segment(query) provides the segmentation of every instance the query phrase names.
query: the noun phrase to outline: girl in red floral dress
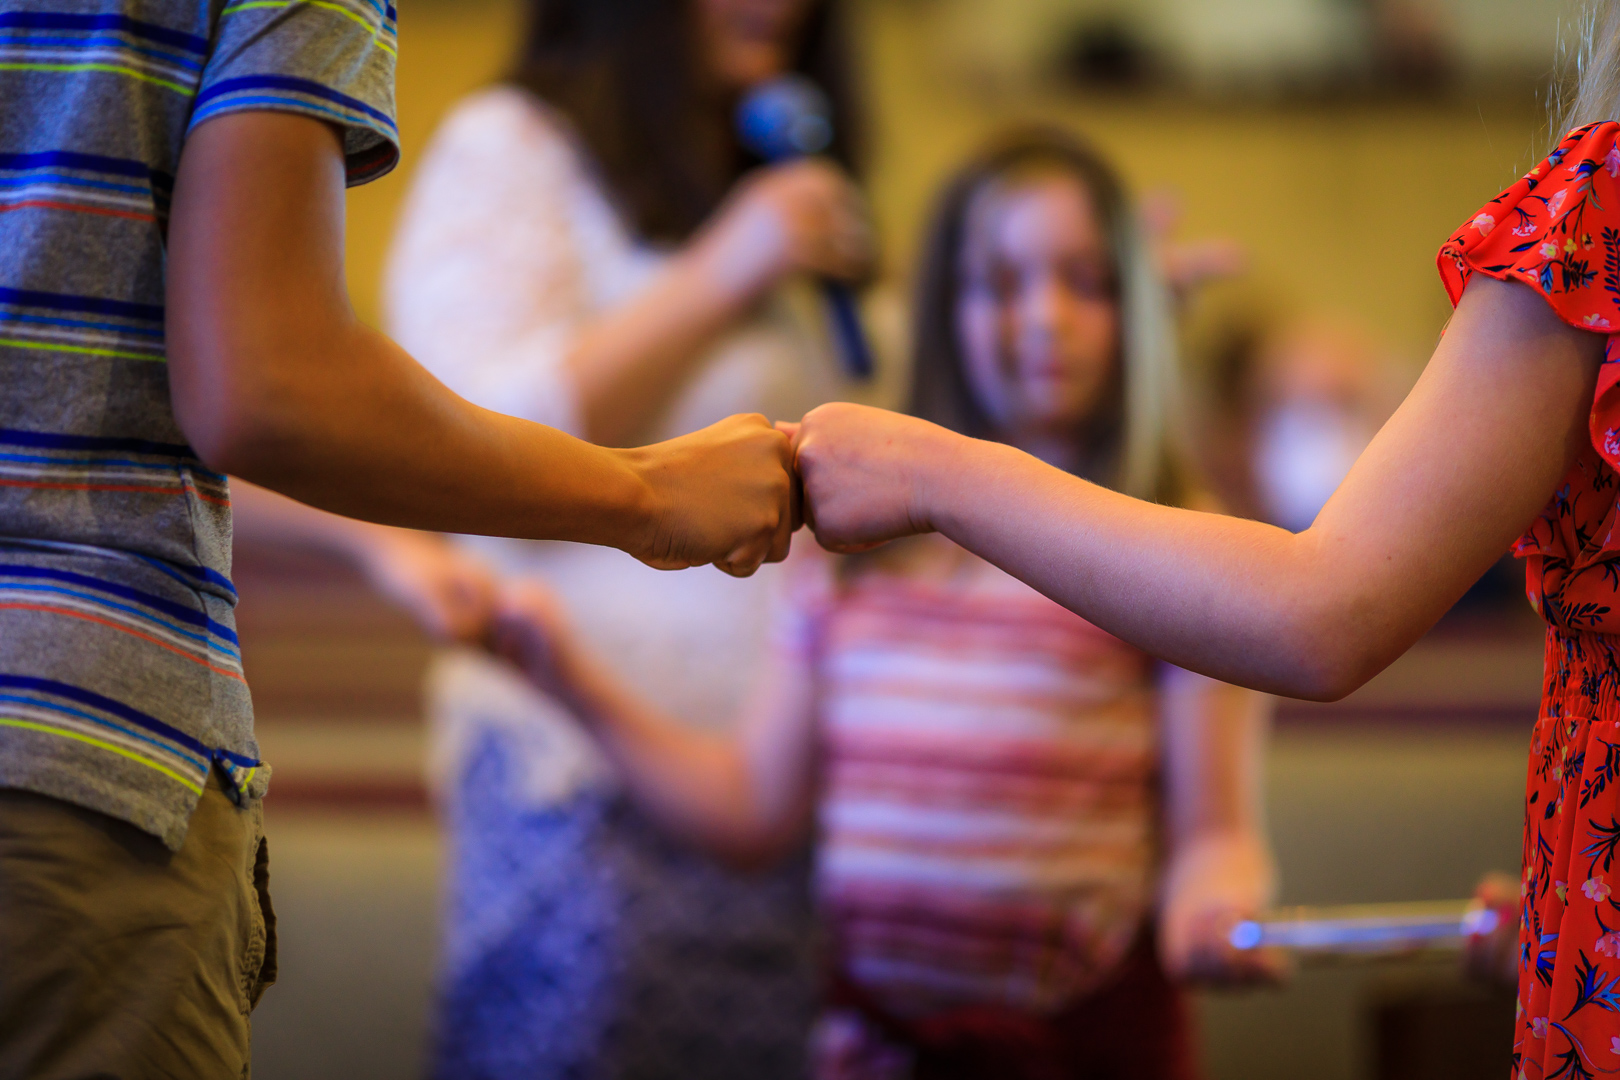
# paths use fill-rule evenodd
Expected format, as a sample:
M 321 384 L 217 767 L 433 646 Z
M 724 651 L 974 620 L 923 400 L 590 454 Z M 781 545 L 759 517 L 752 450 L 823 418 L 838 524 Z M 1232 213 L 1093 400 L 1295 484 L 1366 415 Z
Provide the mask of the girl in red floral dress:
M 1548 623 L 1543 700 L 1531 742 L 1522 862 L 1515 1076 L 1580 1078 L 1620 1072 L 1620 902 L 1614 891 L 1616 846 L 1620 843 L 1620 665 L 1617 661 L 1620 629 L 1620 537 L 1615 536 L 1620 439 L 1620 349 L 1613 332 L 1620 321 L 1620 127 L 1613 120 L 1573 129 L 1546 160 L 1486 206 L 1443 245 L 1438 263 L 1448 293 L 1456 304 L 1475 272 L 1532 286 L 1565 323 L 1605 335 L 1585 439 L 1545 509 L 1512 548 L 1526 562 L 1528 599 Z
M 1574 1080 L 1620 1074 L 1620 579 L 1620 342 L 1620 93 L 1620 4 L 1603 3 L 1570 120 L 1577 124 L 1549 157 L 1468 220 L 1440 250 L 1440 272 L 1457 312 L 1420 381 L 1309 529 L 1296 535 L 1256 523 L 1138 502 L 1053 470 L 1009 447 L 965 438 L 917 420 L 850 405 L 825 406 L 807 415 L 795 438 L 808 515 L 824 545 L 847 551 L 911 532 L 936 530 L 1058 600 L 1095 625 L 1171 662 L 1226 681 L 1298 697 L 1331 699 L 1349 692 L 1406 650 L 1509 545 L 1526 561 L 1528 597 L 1547 623 L 1544 697 L 1530 744 L 1519 927 L 1519 1002 L 1512 1075 L 1529 1080 Z

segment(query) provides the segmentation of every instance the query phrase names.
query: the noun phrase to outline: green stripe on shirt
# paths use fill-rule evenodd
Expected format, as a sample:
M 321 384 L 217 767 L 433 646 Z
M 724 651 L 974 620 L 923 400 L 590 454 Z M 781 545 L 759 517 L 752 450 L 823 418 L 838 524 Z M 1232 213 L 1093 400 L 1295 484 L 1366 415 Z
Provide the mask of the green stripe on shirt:
M 196 89 L 143 73 L 134 69 L 117 65 L 91 62 L 72 64 L 26 63 L 0 62 L 0 71 L 28 71 L 62 73 L 97 71 L 124 75 L 174 91 L 188 97 L 195 95 Z

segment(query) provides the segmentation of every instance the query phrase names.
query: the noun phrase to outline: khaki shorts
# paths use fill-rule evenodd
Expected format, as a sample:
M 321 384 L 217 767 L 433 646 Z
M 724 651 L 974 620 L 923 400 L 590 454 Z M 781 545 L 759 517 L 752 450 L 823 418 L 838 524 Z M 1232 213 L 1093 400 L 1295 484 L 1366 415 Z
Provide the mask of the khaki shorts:
M 241 810 L 212 782 L 198 803 L 182 850 L 172 853 L 158 839 L 122 821 L 59 800 L 15 790 L 0 790 L 0 1080 L 126 1080 L 248 1077 L 250 1069 L 250 1012 L 275 975 L 275 936 L 261 806 Z

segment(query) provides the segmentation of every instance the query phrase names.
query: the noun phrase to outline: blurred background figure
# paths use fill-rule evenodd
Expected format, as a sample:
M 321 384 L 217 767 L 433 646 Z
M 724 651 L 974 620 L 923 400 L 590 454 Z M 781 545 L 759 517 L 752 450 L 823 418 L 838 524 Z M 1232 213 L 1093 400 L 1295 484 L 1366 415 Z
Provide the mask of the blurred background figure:
M 1379 394 L 1381 377 L 1388 366 L 1360 333 L 1346 327 L 1322 323 L 1300 323 L 1287 328 L 1262 349 L 1256 374 L 1254 436 L 1251 458 L 1259 505 L 1266 520 L 1295 532 L 1306 529 L 1389 414 Z
M 845 391 L 809 275 L 859 283 L 873 268 L 872 233 L 854 179 L 859 123 L 838 9 L 832 0 L 531 0 L 525 38 L 508 79 L 459 103 L 431 142 L 403 213 L 388 274 L 389 326 L 439 377 L 475 402 L 617 446 L 683 433 L 738 410 L 789 419 Z M 650 830 L 624 795 L 614 769 L 542 698 L 487 656 L 446 655 L 429 677 L 435 770 L 449 835 L 449 891 L 435 1031 L 435 1076 L 464 1077 L 792 1077 L 801 1067 L 814 996 L 811 927 L 802 865 L 755 878 L 732 874 Z M 687 724 L 727 724 L 757 666 L 773 575 L 666 574 L 585 546 L 483 541 L 475 549 L 501 573 L 548 582 L 617 674 Z M 829 97 L 835 138 L 824 156 L 772 166 L 752 157 L 733 133 L 736 104 L 749 87 L 791 69 L 815 81 Z
M 1265 325 L 1249 319 L 1230 326 L 1209 367 L 1209 390 L 1200 403 L 1203 465 L 1225 504 L 1235 512 L 1297 532 L 1307 528 L 1399 400 L 1401 371 L 1389 349 L 1379 349 L 1368 333 L 1345 319 L 1301 318 Z

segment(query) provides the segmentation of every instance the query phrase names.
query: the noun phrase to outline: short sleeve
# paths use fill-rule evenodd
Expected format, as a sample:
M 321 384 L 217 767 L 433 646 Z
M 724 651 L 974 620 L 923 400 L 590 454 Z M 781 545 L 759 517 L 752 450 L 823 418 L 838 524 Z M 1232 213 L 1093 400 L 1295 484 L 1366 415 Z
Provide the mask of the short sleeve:
M 1620 369 L 1614 335 L 1620 323 L 1620 123 L 1606 122 L 1572 130 L 1549 157 L 1485 206 L 1445 242 L 1438 257 L 1439 271 L 1451 302 L 1456 305 L 1473 273 L 1525 283 L 1541 294 L 1559 317 L 1572 326 L 1610 336 L 1589 420 L 1593 447 L 1613 467 L 1620 468 Z
M 193 108 L 190 128 L 224 113 L 263 110 L 299 113 L 334 124 L 343 132 L 348 183 L 352 186 L 378 178 L 393 168 L 399 157 L 394 100 L 394 77 L 397 49 L 396 11 L 391 0 L 228 0 L 220 16 L 212 49 Z

